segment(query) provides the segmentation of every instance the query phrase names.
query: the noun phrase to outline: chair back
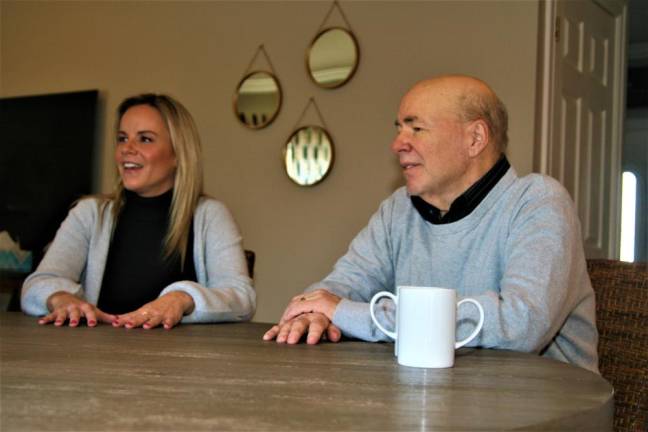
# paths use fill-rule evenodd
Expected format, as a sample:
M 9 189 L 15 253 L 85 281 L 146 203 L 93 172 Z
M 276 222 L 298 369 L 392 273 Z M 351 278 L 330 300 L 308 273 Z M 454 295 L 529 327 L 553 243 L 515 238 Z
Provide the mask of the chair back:
M 254 276 L 255 254 L 256 253 L 248 249 L 244 250 L 246 260 L 249 274 L 250 278 L 253 278 Z
M 599 332 L 599 344 L 598 348 L 600 373 L 612 384 L 615 390 L 614 431 L 648 431 L 648 263 L 628 263 L 611 260 L 587 260 L 588 270 L 596 298 L 597 327 Z

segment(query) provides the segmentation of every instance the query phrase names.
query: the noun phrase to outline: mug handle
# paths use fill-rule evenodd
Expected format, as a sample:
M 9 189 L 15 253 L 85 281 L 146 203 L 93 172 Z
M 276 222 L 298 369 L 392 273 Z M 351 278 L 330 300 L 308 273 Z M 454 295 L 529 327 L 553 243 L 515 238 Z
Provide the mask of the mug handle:
M 387 291 L 381 291 L 373 296 L 370 302 L 370 311 L 371 317 L 375 325 L 384 333 L 393 339 L 397 338 L 396 332 L 392 332 L 385 329 L 378 321 L 375 316 L 374 311 L 374 306 L 377 300 L 383 297 L 390 297 L 394 302 L 397 306 L 398 301 L 396 296 L 392 293 Z
M 473 299 L 468 298 L 464 299 L 457 303 L 457 310 L 461 304 L 466 303 L 472 303 L 479 309 L 480 313 L 480 318 L 476 328 L 471 335 L 462 341 L 455 343 L 455 349 L 459 348 L 465 345 L 475 338 L 481 330 L 483 326 L 484 320 L 484 312 L 483 308 L 480 303 Z

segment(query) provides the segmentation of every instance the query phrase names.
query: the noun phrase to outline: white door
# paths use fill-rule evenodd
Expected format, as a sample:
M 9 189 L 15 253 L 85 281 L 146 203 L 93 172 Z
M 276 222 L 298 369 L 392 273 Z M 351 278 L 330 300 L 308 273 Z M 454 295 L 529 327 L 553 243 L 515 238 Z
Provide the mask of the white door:
M 541 124 L 544 128 L 536 163 L 536 169 L 559 180 L 567 189 L 575 202 L 581 223 L 587 258 L 618 258 L 620 200 L 620 162 L 625 81 L 626 1 L 558 0 L 546 6 L 545 19 L 550 30 L 545 40 L 545 59 L 549 64 L 542 79 L 546 86 L 545 108 L 541 110 L 547 117 Z

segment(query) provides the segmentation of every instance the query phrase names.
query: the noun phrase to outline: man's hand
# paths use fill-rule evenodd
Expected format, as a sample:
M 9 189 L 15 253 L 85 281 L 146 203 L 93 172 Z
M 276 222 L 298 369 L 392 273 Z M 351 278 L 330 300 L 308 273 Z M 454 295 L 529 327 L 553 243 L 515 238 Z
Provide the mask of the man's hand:
M 184 314 L 192 313 L 194 307 L 194 303 L 192 297 L 186 293 L 181 291 L 173 291 L 164 295 L 132 312 L 118 316 L 112 326 L 119 327 L 134 328 L 142 326 L 145 329 L 150 329 L 162 325 L 166 330 L 170 329 L 180 322 Z
M 322 314 L 327 318 L 329 322 L 333 320 L 333 316 L 336 308 L 341 298 L 324 289 L 319 289 L 314 291 L 298 295 L 293 297 L 282 316 L 279 324 L 285 323 L 302 314 L 309 313 L 318 313 Z
M 281 322 L 273 327 L 264 334 L 263 339 L 267 341 L 276 338 L 277 343 L 297 344 L 303 336 L 307 331 L 307 337 L 306 342 L 309 344 L 316 344 L 323 338 L 326 332 L 326 338 L 332 342 L 338 342 L 341 337 L 341 332 L 323 313 L 305 313 L 286 321 Z

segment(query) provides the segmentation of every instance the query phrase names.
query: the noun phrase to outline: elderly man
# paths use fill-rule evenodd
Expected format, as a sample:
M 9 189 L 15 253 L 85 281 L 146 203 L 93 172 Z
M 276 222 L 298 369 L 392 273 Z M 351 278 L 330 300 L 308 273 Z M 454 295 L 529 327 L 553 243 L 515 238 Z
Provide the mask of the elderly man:
M 276 339 L 280 343 L 297 343 L 305 333 L 309 344 L 316 343 L 323 337 L 336 342 L 344 335 L 369 341 L 385 340 L 386 336 L 372 324 L 368 302 L 374 294 L 382 290 L 394 291 L 397 285 L 442 286 L 456 289 L 459 298 L 470 296 L 484 306 L 485 321 L 482 333 L 469 345 L 532 352 L 598 372 L 594 293 L 587 273 L 578 220 L 571 200 L 565 189 L 552 178 L 536 174 L 519 177 L 504 155 L 507 142 L 507 115 L 505 107 L 488 85 L 477 79 L 465 76 L 442 76 L 417 83 L 402 99 L 396 123 L 397 135 L 391 147 L 398 157 L 407 184 L 383 202 L 368 224 L 351 243 L 349 250 L 336 264 L 333 272 L 290 302 L 280 321 L 263 336 L 265 340 Z M 458 338 L 466 337 L 477 320 L 477 313 L 472 307 L 458 310 Z M 394 322 L 394 304 L 385 299 L 376 310 L 377 318 L 389 328 Z

